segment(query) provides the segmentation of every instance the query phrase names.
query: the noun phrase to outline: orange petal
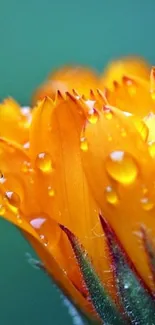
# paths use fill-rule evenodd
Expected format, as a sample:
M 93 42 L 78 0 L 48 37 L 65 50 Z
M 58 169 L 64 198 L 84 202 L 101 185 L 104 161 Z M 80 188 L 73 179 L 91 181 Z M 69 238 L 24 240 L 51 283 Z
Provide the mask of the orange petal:
M 29 156 L 23 148 L 19 145 L 14 142 L 9 141 L 4 138 L 0 138 L 0 171 L 3 176 L 0 183 L 0 187 L 3 192 L 3 196 L 5 193 L 5 191 L 14 192 L 18 195 L 20 199 L 20 203 L 22 206 L 22 214 L 27 215 L 36 213 L 37 215 L 40 211 L 36 199 L 33 183 L 33 170 L 31 169 Z
M 1 138 L 0 141 L 0 160 L 1 172 L 3 176 L 0 180 L 0 189 L 1 199 L 0 205 L 1 215 L 5 215 L 8 220 L 12 219 L 14 223 L 23 224 L 25 221 L 31 225 L 42 239 L 43 244 L 48 245 L 49 249 L 51 249 L 51 254 L 59 261 L 70 277 L 74 272 L 74 279 L 81 284 L 82 280 L 79 274 L 79 270 L 75 261 L 71 247 L 63 233 L 55 221 L 46 213 L 44 211 L 38 203 L 38 199 L 36 194 L 34 178 L 35 178 L 35 173 L 31 167 L 29 158 L 22 148 L 14 143 L 7 142 L 6 140 Z M 72 273 L 68 265 L 68 259 L 72 259 Z
M 88 69 L 80 66 L 75 67 L 70 66 L 72 67 L 66 67 L 62 68 L 51 74 L 50 75 L 48 79 L 35 93 L 33 99 L 33 103 L 36 103 L 37 100 L 41 100 L 42 99 L 46 96 L 48 96 L 54 99 L 57 91 L 59 90 L 63 94 L 67 91 L 72 92 L 73 89 L 76 89 L 77 92 L 82 95 L 82 94 L 89 95 L 89 93 L 90 89 L 97 88 L 99 80 L 97 75 L 95 72 Z
M 72 299 L 73 303 L 79 307 L 87 314 L 92 314 L 92 316 L 94 316 L 94 312 L 92 310 L 91 303 L 84 298 L 81 294 L 74 286 L 60 267 L 56 261 L 51 255 L 47 249 L 34 237 L 31 236 L 31 234 L 24 232 L 25 237 L 26 237 L 31 244 L 37 254 L 43 263 L 47 271 L 52 277 L 58 285 L 64 291 L 65 295 Z
M 92 313 L 92 310 L 91 305 L 81 294 L 74 286 L 67 276 L 63 269 L 59 266 L 57 262 L 51 253 L 49 246 L 43 245 L 42 241 L 38 234 L 37 233 L 26 220 L 22 219 L 23 220 L 19 223 L 13 216 L 7 212 L 5 215 L 5 218 L 19 228 L 23 233 L 27 240 L 28 240 L 43 263 L 45 268 L 49 274 L 55 281 L 69 298 L 70 299 L 71 298 L 75 304 L 79 307 L 85 312 L 88 313 Z
M 117 107 L 122 110 L 128 112 L 133 113 L 140 117 L 144 117 L 151 112 L 155 112 L 155 101 L 153 97 L 150 92 L 150 81 L 144 80 L 134 76 L 123 76 L 119 84 L 115 82 L 113 84 L 113 89 L 109 90 L 110 89 L 107 89 L 106 94 L 107 101 L 108 101 L 110 105 Z
M 112 291 L 112 281 L 109 262 L 107 258 L 107 254 L 104 237 L 98 218 L 99 210 L 90 193 L 83 170 L 82 165 L 80 147 L 80 132 L 85 122 L 85 118 L 83 112 L 78 104 L 78 100 L 68 94 L 66 101 L 60 98 L 54 103 L 51 99 L 47 98 L 35 109 L 30 132 L 30 152 L 32 161 L 37 174 L 35 181 L 37 194 L 42 210 L 60 223 L 65 225 L 76 234 L 91 258 L 98 273 L 102 278 L 108 288 Z
M 0 104 L 0 136 L 16 141 L 23 144 L 28 141 L 29 133 L 29 127 L 31 116 L 31 111 L 27 107 L 22 109 L 13 99 L 9 98 L 4 101 L 4 102 Z
M 116 82 L 121 83 L 122 77 L 125 76 L 129 76 L 131 75 L 139 77 L 147 80 L 149 78 L 150 72 L 150 66 L 146 61 L 141 58 L 137 57 L 126 57 L 115 61 L 109 64 L 103 73 L 101 77 L 101 89 L 103 89 L 103 87 L 112 88 L 113 88 L 113 81 L 118 81 Z
M 87 178 L 97 202 L 100 207 L 105 218 L 109 221 L 136 267 L 139 272 L 148 285 L 154 290 L 150 271 L 139 231 L 142 225 L 147 227 L 153 239 L 155 235 L 155 221 L 154 217 L 155 205 L 155 169 L 153 160 L 149 153 L 147 145 L 144 141 L 129 117 L 117 109 L 111 107 L 111 110 L 106 110 L 100 113 L 100 118 L 96 124 L 87 124 L 85 135 L 89 150 L 83 151 L 83 160 L 85 171 Z

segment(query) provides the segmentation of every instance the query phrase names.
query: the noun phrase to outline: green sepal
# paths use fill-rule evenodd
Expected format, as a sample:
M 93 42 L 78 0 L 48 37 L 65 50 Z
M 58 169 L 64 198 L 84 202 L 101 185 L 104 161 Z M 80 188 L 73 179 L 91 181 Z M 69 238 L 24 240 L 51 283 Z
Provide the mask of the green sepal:
M 119 299 L 121 304 L 131 323 L 135 325 L 151 325 L 155 324 L 155 303 L 148 291 L 144 286 L 140 278 L 135 271 L 133 266 L 131 262 L 127 257 L 125 252 L 121 246 L 115 234 L 111 228 L 107 223 L 106 220 L 101 217 L 100 218 L 103 230 L 106 236 L 113 263 L 115 280 L 117 290 Z
M 153 280 L 155 284 L 155 247 L 149 237 L 147 233 L 143 227 L 141 230 L 142 232 L 144 245 L 145 249 L 148 259 L 148 260 L 152 274 Z
M 96 311 L 102 321 L 104 321 L 104 325 L 123 325 L 125 324 L 124 320 L 118 310 L 116 306 L 108 294 L 96 273 L 84 250 L 78 240 L 76 236 L 68 229 L 62 225 L 60 225 L 61 229 L 65 232 L 71 244 L 82 273 L 84 281 L 89 293 L 92 304 Z
M 90 314 L 89 314 L 85 312 L 79 307 L 68 293 L 66 290 L 59 285 L 59 280 L 58 282 L 56 278 L 51 277 L 51 274 L 49 274 L 46 268 L 43 263 L 39 260 L 33 259 L 32 257 L 31 264 L 32 266 L 37 268 L 44 272 L 51 280 L 55 285 L 60 292 L 70 303 L 75 309 L 84 322 L 85 325 L 100 325 L 100 322 L 96 320 L 96 318 Z M 20 232 L 26 240 L 25 233 L 22 231 L 20 231 Z

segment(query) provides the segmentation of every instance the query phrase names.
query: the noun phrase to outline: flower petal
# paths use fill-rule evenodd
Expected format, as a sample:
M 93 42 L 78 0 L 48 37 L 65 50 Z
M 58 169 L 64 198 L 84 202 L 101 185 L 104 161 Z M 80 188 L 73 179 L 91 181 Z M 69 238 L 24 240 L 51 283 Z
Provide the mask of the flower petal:
M 113 88 L 113 82 L 114 80 L 120 83 L 124 75 L 126 76 L 130 75 L 137 76 L 144 79 L 148 79 L 149 78 L 150 70 L 150 65 L 145 61 L 141 58 L 135 57 L 124 57 L 109 64 L 105 70 L 102 77 L 101 78 L 101 83 L 104 87 Z
M 75 303 L 77 307 L 87 313 L 92 313 L 92 309 L 90 304 L 75 287 L 69 279 L 67 275 L 64 271 L 59 265 L 51 253 L 49 246 L 47 246 L 43 245 L 42 241 L 38 234 L 37 233 L 26 220 L 22 219 L 22 222 L 19 223 L 11 214 L 7 213 L 5 216 L 5 218 L 19 228 L 23 233 L 26 238 L 30 243 L 39 257 L 42 261 L 48 273 L 63 291 L 65 295 Z
M 155 236 L 155 227 L 154 212 L 155 206 L 154 202 L 155 188 L 154 189 L 155 171 L 154 163 L 149 153 L 147 143 L 143 140 L 141 136 L 137 131 L 135 126 L 131 123 L 130 118 L 115 108 L 111 108 L 110 111 L 106 109 L 100 115 L 100 117 L 96 124 L 87 124 L 85 132 L 85 136 L 88 144 L 88 150 L 83 151 L 83 162 L 87 178 L 93 192 L 95 198 L 102 210 L 103 214 L 112 226 L 117 235 L 140 274 L 142 275 L 148 285 L 154 290 L 154 288 L 144 248 L 139 233 L 139 228 L 143 223 L 151 232 L 151 236 Z
M 99 80 L 98 76 L 95 72 L 83 67 L 79 66 L 75 67 L 69 66 L 71 67 L 65 67 L 58 70 L 54 73 L 50 74 L 47 81 L 35 92 L 33 99 L 33 103 L 36 103 L 37 100 L 41 100 L 42 99 L 46 96 L 48 96 L 54 99 L 57 91 L 59 90 L 63 94 L 67 91 L 72 92 L 73 89 L 76 89 L 77 92 L 82 95 L 85 94 L 86 96 L 89 95 L 89 92 L 91 88 L 97 88 Z
M 71 279 L 73 272 L 74 274 L 74 280 L 82 286 L 82 280 L 70 246 L 55 220 L 49 217 L 49 215 L 43 211 L 38 203 L 38 196 L 36 195 L 35 180 L 35 173 L 32 168 L 25 170 L 25 166 L 28 169 L 27 165 L 30 164 L 30 160 L 26 152 L 19 146 L 4 139 L 0 138 L 0 160 L 1 172 L 3 176 L 0 180 L 0 195 L 1 193 L 0 205 L 1 215 L 5 216 L 6 219 L 18 224 L 22 224 L 23 229 L 25 225 L 25 221 L 30 224 L 40 237 L 44 245 L 48 245 L 49 249 L 51 249 L 51 253 L 59 262 L 66 271 Z M 69 267 L 68 259 L 72 261 L 72 267 Z
M 25 114 L 24 110 L 22 110 L 18 104 L 13 99 L 9 98 L 4 101 L 4 102 L 0 104 L 0 136 L 5 137 L 6 137 L 11 140 L 17 141 L 19 143 L 23 143 L 23 144 L 27 141 L 28 141 L 29 134 L 29 130 L 28 129 L 31 116 L 31 112 L 27 107 L 27 114 Z
M 107 91 L 106 97 L 109 103 L 113 106 L 117 107 L 122 110 L 128 112 L 133 113 L 143 118 L 144 117 L 151 112 L 155 112 L 155 101 L 150 92 L 150 82 L 131 75 L 127 75 L 129 76 L 124 76 L 119 83 L 114 82 L 113 85 L 113 89 Z
M 38 197 L 42 210 L 60 223 L 68 227 L 77 235 L 87 251 L 99 275 L 105 282 L 111 291 L 113 291 L 112 284 L 112 280 L 110 270 L 110 265 L 106 256 L 106 252 L 105 240 L 98 218 L 98 208 L 90 193 L 83 170 L 82 165 L 80 149 L 80 133 L 85 122 L 85 116 L 77 100 L 73 97 L 68 95 L 65 101 L 59 97 L 55 103 L 51 99 L 47 98 L 35 109 L 33 117 L 32 126 L 30 132 L 30 153 L 34 168 L 36 168 L 37 177 L 35 181 Z M 104 250 L 100 250 L 101 245 L 105 248 Z M 51 188 L 54 191 L 51 193 Z M 39 184 L 42 184 L 40 188 Z

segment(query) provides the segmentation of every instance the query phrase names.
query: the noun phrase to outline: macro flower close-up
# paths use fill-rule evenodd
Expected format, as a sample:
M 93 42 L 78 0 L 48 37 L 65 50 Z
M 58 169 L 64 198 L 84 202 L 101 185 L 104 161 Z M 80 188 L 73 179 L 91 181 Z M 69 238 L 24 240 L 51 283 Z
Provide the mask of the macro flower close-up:
M 47 273 L 84 318 L 86 324 L 100 324 L 113 325 L 117 324 L 150 325 L 155 323 L 155 178 L 155 69 L 142 59 L 137 57 L 127 57 L 111 62 L 100 75 L 85 67 L 67 66 L 51 74 L 48 79 L 32 95 L 32 107 L 21 107 L 11 97 L 0 103 L 0 215 L 17 227 L 32 246 L 40 259 L 37 263 L 41 270 Z

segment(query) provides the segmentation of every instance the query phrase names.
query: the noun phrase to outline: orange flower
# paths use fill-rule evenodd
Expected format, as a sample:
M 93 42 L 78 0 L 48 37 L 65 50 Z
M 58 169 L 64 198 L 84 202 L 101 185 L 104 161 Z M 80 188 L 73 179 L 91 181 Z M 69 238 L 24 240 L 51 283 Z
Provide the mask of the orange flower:
M 20 124 L 19 116 L 23 115 L 23 110 L 15 112 L 10 101 L 11 114 L 6 113 L 2 105 L 0 122 L 3 126 L 0 139 L 0 167 L 2 176 L 0 180 L 0 212 L 3 216 L 21 229 L 36 251 L 43 262 L 46 270 L 73 301 L 85 311 L 95 315 L 94 311 L 105 323 L 108 318 L 110 324 L 124 324 L 125 318 L 116 311 L 114 301 L 121 310 L 125 310 L 125 317 L 130 318 L 133 324 L 137 324 L 136 312 L 140 313 L 143 308 L 137 307 L 134 311 L 134 306 L 139 298 L 138 294 L 143 293 L 144 300 L 148 305 L 148 312 L 140 316 L 146 322 L 141 324 L 147 324 L 147 316 L 153 322 L 155 316 L 151 298 L 155 291 L 153 262 L 155 258 L 154 249 L 155 223 L 154 219 L 155 203 L 155 137 L 153 128 L 154 124 L 154 94 L 155 88 L 154 69 L 151 73 L 151 80 L 148 79 L 148 66 L 131 60 L 122 62 L 121 68 L 114 65 L 104 80 L 94 77 L 90 73 L 83 71 L 71 80 L 67 79 L 67 72 L 58 72 L 53 80 L 62 78 L 70 92 L 63 94 L 59 90 L 54 96 L 52 88 L 51 98 L 47 97 L 39 101 L 33 111 L 31 124 L 28 122 L 26 129 L 24 123 L 21 131 L 18 123 L 13 123 L 16 118 Z M 126 286 L 136 286 L 132 314 L 130 308 L 131 304 L 130 295 L 125 293 L 119 285 L 124 279 L 128 279 Z M 81 73 L 85 75 L 89 74 L 88 85 L 82 87 Z M 107 90 L 107 87 L 113 78 L 115 87 Z M 96 90 L 103 83 L 106 89 Z M 78 91 L 70 91 L 79 84 Z M 88 87 L 94 88 L 88 96 Z M 86 96 L 82 98 L 82 89 Z M 116 100 L 119 107 L 114 107 Z M 144 289 L 141 282 L 146 283 Z M 68 76 L 73 76 L 70 70 Z M 136 273 L 132 271 L 134 265 Z M 25 146 L 25 141 L 30 144 Z M 133 76 L 127 76 L 128 72 Z M 30 122 L 30 111 L 28 114 Z

